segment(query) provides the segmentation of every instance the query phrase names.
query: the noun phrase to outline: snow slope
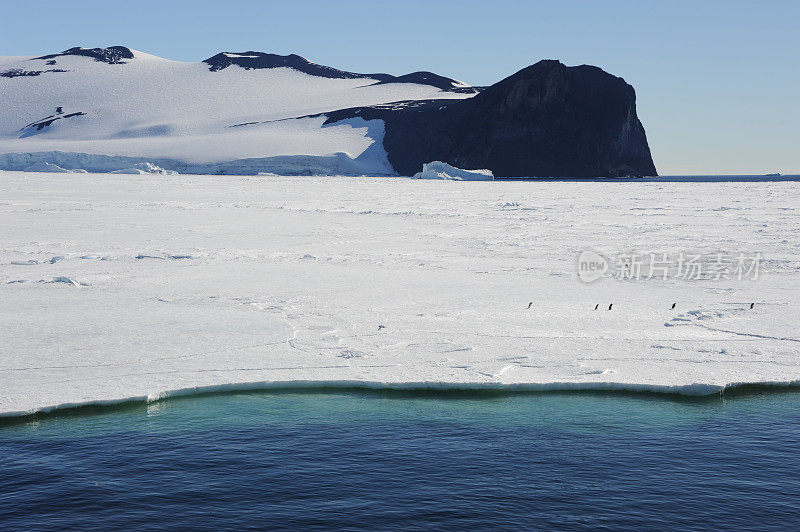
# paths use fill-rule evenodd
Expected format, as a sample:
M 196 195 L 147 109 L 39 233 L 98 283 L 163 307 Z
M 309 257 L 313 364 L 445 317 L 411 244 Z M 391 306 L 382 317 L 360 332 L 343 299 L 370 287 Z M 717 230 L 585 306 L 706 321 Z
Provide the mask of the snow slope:
M 19 169 L 39 161 L 74 168 L 83 160 L 109 171 L 129 167 L 132 162 L 113 158 L 136 158 L 136 162 L 159 160 L 177 169 L 193 172 L 230 169 L 221 163 L 259 158 L 268 171 L 268 158 L 283 157 L 278 167 L 297 172 L 288 156 L 318 157 L 322 170 L 356 173 L 392 173 L 381 144 L 383 125 L 381 121 L 359 121 L 322 127 L 325 118 L 296 118 L 352 107 L 431 98 L 463 98 L 472 96 L 455 83 L 451 91 L 420 83 L 406 83 L 367 78 L 335 78 L 312 75 L 288 67 L 247 69 L 234 64 L 215 72 L 205 62 L 190 63 L 172 61 L 134 50 L 132 58 L 110 63 L 81 55 L 58 55 L 41 58 L 0 57 L 0 169 Z M 337 156 L 360 161 L 351 169 L 325 166 Z
M 118 401 L 211 389 L 334 384 L 380 386 L 642 389 L 697 394 L 714 393 L 733 383 L 798 383 L 800 379 L 800 282 L 798 181 L 754 182 L 559 181 L 534 183 L 395 179 L 65 174 L 0 172 L 0 384 L 0 412 L 11 415 L 71 404 Z M 738 251 L 764 254 L 758 281 L 605 280 L 585 285 L 575 276 L 578 253 L 587 248 L 607 253 L 631 251 Z

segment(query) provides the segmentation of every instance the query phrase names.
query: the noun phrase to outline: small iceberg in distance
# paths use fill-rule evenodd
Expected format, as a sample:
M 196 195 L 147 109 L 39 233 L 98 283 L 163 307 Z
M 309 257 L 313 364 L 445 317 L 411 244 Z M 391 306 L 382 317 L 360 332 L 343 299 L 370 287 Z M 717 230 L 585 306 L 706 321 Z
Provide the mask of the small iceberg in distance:
M 484 169 L 472 170 L 466 170 L 457 168 L 440 161 L 432 161 L 434 162 L 425 163 L 421 172 L 416 173 L 412 178 L 417 179 L 438 179 L 468 181 L 490 181 L 494 180 L 493 173 L 489 170 Z
M 768 173 L 763 176 L 765 177 L 782 177 L 782 174 L 780 173 Z
M 167 170 L 149 162 L 145 162 L 134 164 L 132 167 L 111 171 L 112 174 L 127 174 L 138 175 L 153 174 L 176 175 L 179 173 L 171 170 Z

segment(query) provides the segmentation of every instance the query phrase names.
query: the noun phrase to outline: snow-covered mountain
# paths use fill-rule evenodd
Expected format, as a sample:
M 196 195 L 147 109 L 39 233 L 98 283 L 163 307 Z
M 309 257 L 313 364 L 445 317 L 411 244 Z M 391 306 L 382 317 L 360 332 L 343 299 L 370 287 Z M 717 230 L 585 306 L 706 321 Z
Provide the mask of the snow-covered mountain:
M 555 176 L 578 177 L 656 175 L 644 129 L 636 114 L 635 90 L 623 80 L 593 66 L 568 67 L 555 60 L 542 60 L 486 88 L 474 88 L 459 81 L 429 72 L 416 72 L 400 76 L 348 72 L 313 63 L 297 55 L 283 56 L 252 51 L 220 53 L 198 63 L 172 61 L 120 46 L 105 48 L 75 48 L 41 57 L 0 57 L 0 169 L 14 170 L 63 168 L 102 171 L 158 167 L 183 173 L 280 174 L 416 174 L 426 162 L 439 161 L 464 169 L 488 169 L 498 177 Z
M 339 109 L 409 100 L 468 98 L 478 92 L 462 82 L 424 71 L 397 77 L 386 74 L 359 74 L 314 64 L 296 55 L 282 56 L 257 52 L 221 53 L 199 63 L 176 62 L 118 46 L 92 49 L 77 48 L 39 57 L 0 57 L 0 168 L 21 169 L 37 162 L 90 170 L 114 170 L 147 160 L 176 170 L 241 173 L 276 171 L 292 173 L 394 173 L 382 148 L 383 124 L 378 120 L 351 119 L 324 127 L 325 113 Z

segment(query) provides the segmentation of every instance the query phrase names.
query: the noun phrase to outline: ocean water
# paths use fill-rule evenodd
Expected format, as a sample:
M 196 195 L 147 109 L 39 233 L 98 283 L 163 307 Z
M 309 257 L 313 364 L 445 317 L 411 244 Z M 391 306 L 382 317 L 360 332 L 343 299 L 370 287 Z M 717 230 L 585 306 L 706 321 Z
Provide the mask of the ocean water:
M 694 399 L 660 395 L 607 393 L 383 392 L 352 390 L 285 391 L 217 394 L 106 408 L 85 408 L 32 419 L 4 420 L 0 426 L 0 530 L 125 528 L 147 530 L 226 529 L 346 530 L 491 529 L 733 529 L 787 530 L 800 526 L 800 392 L 751 389 L 729 396 Z

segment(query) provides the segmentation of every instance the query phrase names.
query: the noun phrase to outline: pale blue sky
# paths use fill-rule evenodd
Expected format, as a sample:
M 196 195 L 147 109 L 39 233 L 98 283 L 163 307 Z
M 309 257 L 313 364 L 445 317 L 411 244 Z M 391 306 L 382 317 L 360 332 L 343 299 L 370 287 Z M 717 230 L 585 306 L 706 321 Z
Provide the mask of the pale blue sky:
M 297 53 L 315 62 L 353 71 L 401 74 L 416 70 L 429 70 L 477 85 L 491 84 L 542 58 L 559 59 L 568 65 L 593 64 L 624 78 L 637 89 L 639 111 L 660 174 L 800 172 L 800 1 L 619 1 L 525 1 L 521 0 L 405 1 L 349 0 L 329 1 L 221 1 L 137 0 L 130 2 L 90 1 L 32 1 L 0 0 L 0 55 L 40 55 L 78 45 L 90 47 L 120 44 L 175 60 L 199 61 L 220 51 L 257 50 L 278 53 Z

